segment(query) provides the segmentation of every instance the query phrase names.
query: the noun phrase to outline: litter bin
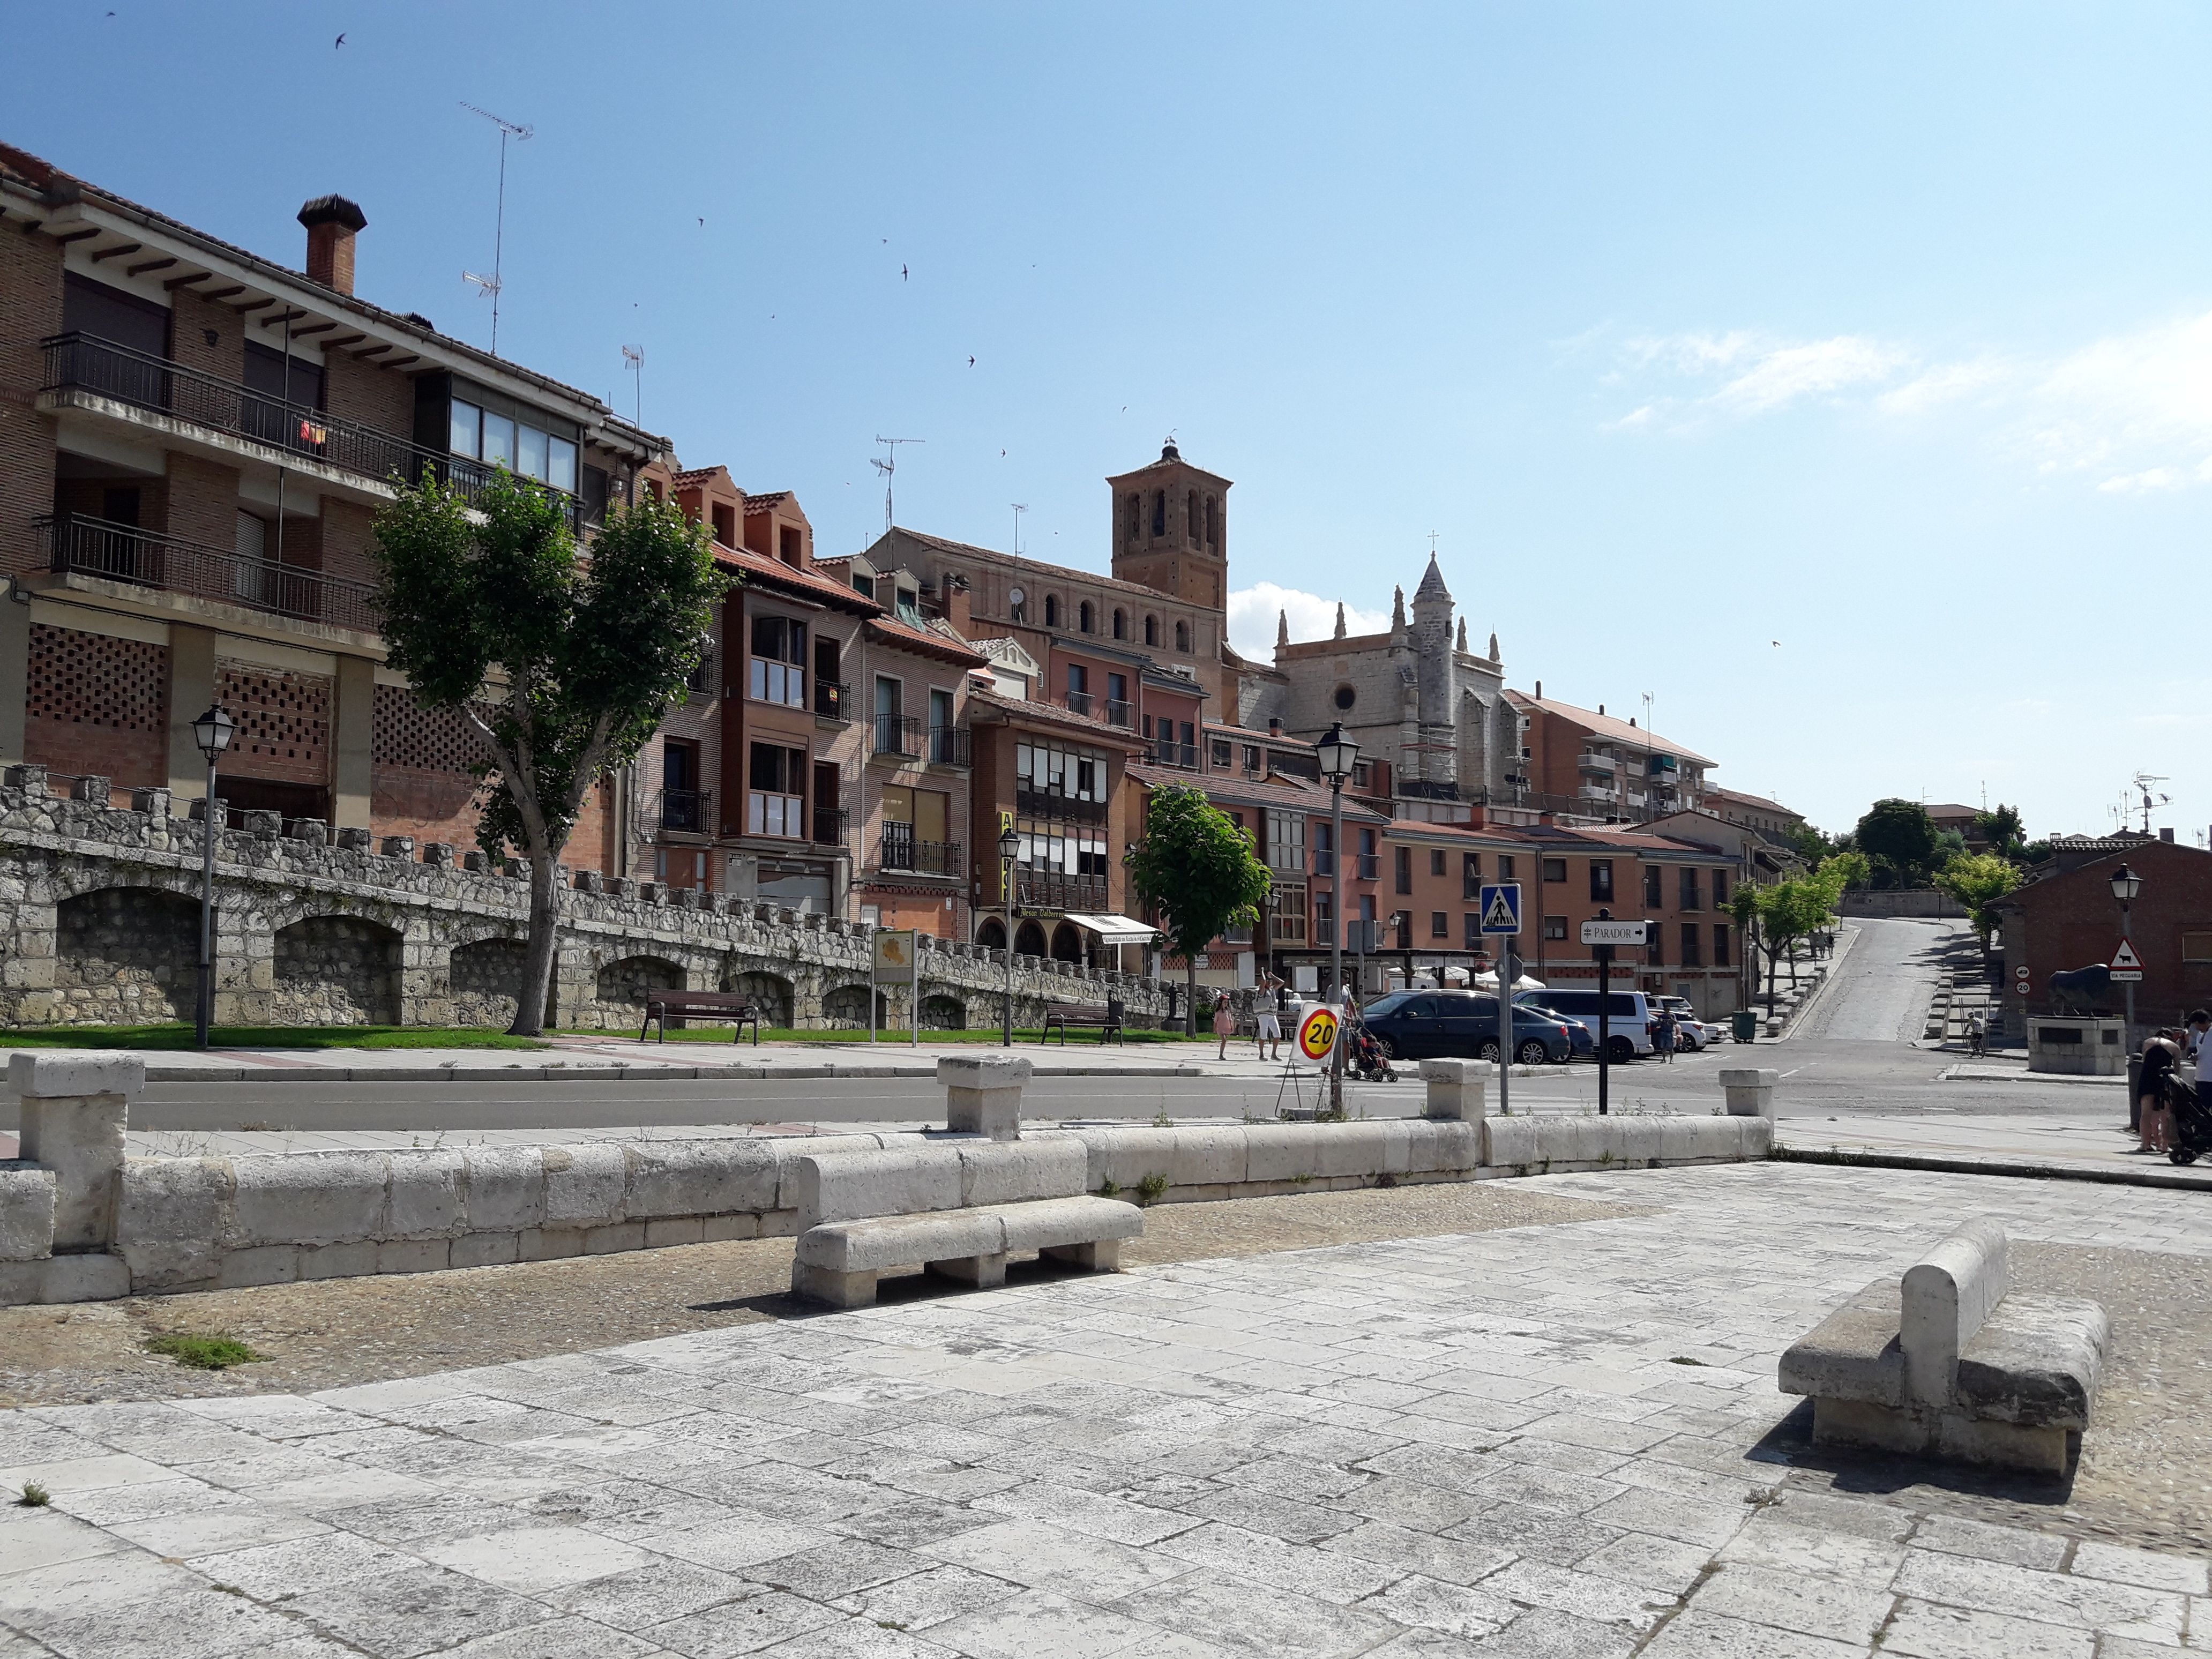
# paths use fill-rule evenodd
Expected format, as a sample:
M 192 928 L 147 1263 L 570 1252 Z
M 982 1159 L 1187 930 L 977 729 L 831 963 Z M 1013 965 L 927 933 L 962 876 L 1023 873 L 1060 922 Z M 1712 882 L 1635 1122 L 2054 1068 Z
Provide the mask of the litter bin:
M 1754 1041 L 1757 1034 L 1758 1018 L 1757 1011 L 1751 1009 L 1739 1009 L 1732 1013 L 1732 1035 L 1734 1041 L 1741 1043 L 1748 1043 Z
M 2140 1081 L 2144 1056 L 2139 1051 L 2129 1057 L 2127 1063 L 2127 1085 L 2129 1100 L 2128 1127 L 2130 1131 L 2140 1135 L 2142 1132 L 2141 1114 Z

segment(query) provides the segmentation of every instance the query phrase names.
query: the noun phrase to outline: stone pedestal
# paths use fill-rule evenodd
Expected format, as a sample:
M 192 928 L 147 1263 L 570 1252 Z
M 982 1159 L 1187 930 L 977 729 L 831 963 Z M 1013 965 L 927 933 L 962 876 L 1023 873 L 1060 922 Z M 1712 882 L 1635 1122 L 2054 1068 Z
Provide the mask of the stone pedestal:
M 20 1156 L 54 1172 L 53 1249 L 57 1253 L 105 1250 L 111 1240 L 124 1161 L 128 1100 L 144 1087 L 144 1061 L 136 1056 L 86 1053 L 16 1052 L 9 1057 L 9 1084 L 21 1097 Z
M 1727 1115 L 1774 1117 L 1774 1091 L 1779 1079 L 1779 1070 L 1770 1068 L 1738 1067 L 1720 1069 L 1717 1075 L 1724 1091 Z
M 2030 1015 L 2027 1021 L 2028 1034 L 2028 1068 L 2030 1072 L 2081 1075 L 2118 1075 L 2125 1073 L 2129 1055 L 2123 1020 L 2116 1018 Z
M 1426 1090 L 1423 1116 L 1429 1119 L 1480 1121 L 1486 1118 L 1486 1085 L 1496 1069 L 1491 1061 L 1449 1058 L 1421 1060 L 1420 1071 Z
M 1000 1141 L 1020 1139 L 1020 1097 L 1032 1067 L 1028 1059 L 1000 1054 L 942 1059 L 938 1061 L 937 1078 L 947 1091 L 947 1127 L 951 1131 L 981 1134 Z

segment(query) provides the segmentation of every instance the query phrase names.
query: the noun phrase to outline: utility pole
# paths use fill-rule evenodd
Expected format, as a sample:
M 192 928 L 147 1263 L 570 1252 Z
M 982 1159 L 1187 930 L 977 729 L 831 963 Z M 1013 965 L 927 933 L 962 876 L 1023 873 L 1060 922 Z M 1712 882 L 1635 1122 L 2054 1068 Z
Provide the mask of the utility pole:
M 464 270 L 464 278 L 474 283 L 492 300 L 491 352 L 496 355 L 503 249 L 503 216 L 504 176 L 507 140 L 511 137 L 520 142 L 532 137 L 534 130 L 528 125 L 513 123 L 464 100 L 461 106 L 493 123 L 501 132 L 494 270 L 489 279 Z

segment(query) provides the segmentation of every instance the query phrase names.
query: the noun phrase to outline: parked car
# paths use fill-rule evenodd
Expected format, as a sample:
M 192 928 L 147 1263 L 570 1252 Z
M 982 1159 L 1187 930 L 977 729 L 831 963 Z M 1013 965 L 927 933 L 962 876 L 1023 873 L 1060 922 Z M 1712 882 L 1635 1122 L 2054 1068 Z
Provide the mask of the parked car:
M 1650 1000 L 1675 1015 L 1677 1028 L 1677 1047 L 1681 1051 L 1693 1054 L 1727 1036 L 1726 1028 L 1698 1018 L 1688 998 L 1674 995 L 1662 995 Z
M 1495 997 L 1454 990 L 1414 990 L 1392 993 L 1365 1006 L 1362 1014 L 1371 1035 L 1395 1058 L 1462 1057 L 1496 1060 L 1498 1056 L 1498 1013 Z M 1561 1063 L 1572 1057 L 1575 1044 L 1566 1024 L 1558 1017 L 1516 1004 L 1513 1019 L 1514 1059 L 1521 1064 Z
M 1596 1053 L 1596 1041 L 1594 1030 L 1580 1020 L 1568 1017 L 1547 1005 L 1540 1006 L 1516 998 L 1520 1007 L 1546 1018 L 1555 1018 L 1565 1028 L 1572 1045 L 1571 1060 L 1594 1060 Z
M 1650 1028 L 1657 1011 L 1645 994 L 1632 990 L 1608 990 L 1608 1059 L 1618 1063 L 1654 1052 Z M 1595 1036 L 1599 1027 L 1599 995 L 1595 988 L 1551 988 L 1519 993 L 1516 1001 L 1524 1006 L 1539 1006 L 1584 1024 Z

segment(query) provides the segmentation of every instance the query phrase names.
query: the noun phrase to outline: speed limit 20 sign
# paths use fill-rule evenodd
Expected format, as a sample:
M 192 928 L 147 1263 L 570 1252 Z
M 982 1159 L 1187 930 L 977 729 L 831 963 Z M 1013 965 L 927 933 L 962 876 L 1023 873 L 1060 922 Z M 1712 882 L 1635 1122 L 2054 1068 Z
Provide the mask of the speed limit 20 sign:
M 1308 1060 L 1318 1062 L 1327 1058 L 1335 1044 L 1340 1024 L 1336 1011 L 1323 1004 L 1310 1009 L 1302 1018 L 1296 1033 L 1296 1048 Z

